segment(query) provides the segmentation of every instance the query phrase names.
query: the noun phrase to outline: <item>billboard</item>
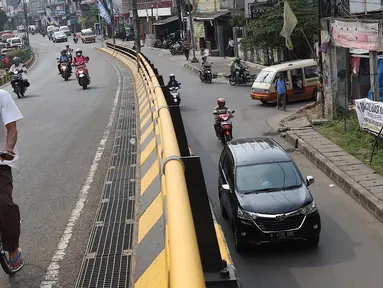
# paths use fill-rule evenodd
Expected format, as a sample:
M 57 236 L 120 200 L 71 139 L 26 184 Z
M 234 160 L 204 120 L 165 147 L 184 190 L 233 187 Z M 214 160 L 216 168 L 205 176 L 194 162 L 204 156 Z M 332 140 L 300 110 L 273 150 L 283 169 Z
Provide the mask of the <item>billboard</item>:
M 348 21 L 332 20 L 330 25 L 332 30 L 332 40 L 335 46 L 347 48 L 362 49 L 373 51 L 379 51 L 380 45 L 379 25 L 377 21 L 375 22 L 364 22 L 366 23 Z

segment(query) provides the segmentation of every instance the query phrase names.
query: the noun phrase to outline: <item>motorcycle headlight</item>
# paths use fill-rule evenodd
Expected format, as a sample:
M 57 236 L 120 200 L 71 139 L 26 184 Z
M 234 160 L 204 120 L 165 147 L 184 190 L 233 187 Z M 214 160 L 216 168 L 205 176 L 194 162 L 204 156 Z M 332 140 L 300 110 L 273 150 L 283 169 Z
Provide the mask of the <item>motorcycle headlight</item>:
M 317 211 L 317 206 L 315 202 L 313 200 L 313 202 L 300 209 L 300 213 L 304 215 L 308 215 L 312 213 Z
M 257 215 L 255 213 L 246 211 L 241 209 L 238 206 L 237 217 L 240 219 L 250 221 L 257 219 Z

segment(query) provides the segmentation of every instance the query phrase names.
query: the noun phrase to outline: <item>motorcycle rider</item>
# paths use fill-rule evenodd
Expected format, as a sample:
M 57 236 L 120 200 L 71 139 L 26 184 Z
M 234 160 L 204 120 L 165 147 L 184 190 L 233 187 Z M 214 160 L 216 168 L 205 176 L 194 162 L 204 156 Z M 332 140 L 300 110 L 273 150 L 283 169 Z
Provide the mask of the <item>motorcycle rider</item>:
M 13 63 L 13 64 L 10 68 L 9 72 L 15 74 L 19 71 L 23 71 L 25 74 L 27 71 L 27 70 L 24 64 L 22 63 L 20 58 L 16 56 L 17 57 L 14 57 L 12 61 Z M 27 79 L 23 79 L 23 85 L 24 83 L 25 87 L 29 87 L 30 85 L 29 81 Z M 14 88 L 14 80 L 11 81 L 12 88 Z
M 169 89 L 171 87 L 179 87 L 179 83 L 175 80 L 175 76 L 173 73 L 169 75 L 169 80 L 168 85 Z
M 58 64 L 59 76 L 62 72 L 60 68 L 60 64 L 63 63 L 68 63 L 68 65 L 71 72 L 71 64 L 69 59 L 67 55 L 66 49 L 63 49 L 61 52 L 60 58 L 59 59 Z
M 82 65 L 86 66 L 86 58 L 83 54 L 82 56 L 82 50 L 79 48 L 76 49 L 76 54 L 74 58 L 72 63 L 74 67 L 80 66 Z M 90 83 L 90 77 L 88 69 L 86 69 L 86 73 L 89 80 Z
M 230 114 L 231 116 L 231 111 L 226 105 L 225 99 L 223 98 L 218 98 L 217 101 L 217 105 L 214 109 L 214 111 L 213 113 L 215 117 L 215 121 L 214 128 L 217 136 L 219 139 L 218 127 L 219 129 L 220 121 L 219 115 L 226 114 Z
M 238 83 L 240 81 L 238 81 L 240 74 L 242 71 L 243 67 L 241 63 L 241 58 L 237 57 L 233 57 L 230 66 L 231 77 L 235 78 Z

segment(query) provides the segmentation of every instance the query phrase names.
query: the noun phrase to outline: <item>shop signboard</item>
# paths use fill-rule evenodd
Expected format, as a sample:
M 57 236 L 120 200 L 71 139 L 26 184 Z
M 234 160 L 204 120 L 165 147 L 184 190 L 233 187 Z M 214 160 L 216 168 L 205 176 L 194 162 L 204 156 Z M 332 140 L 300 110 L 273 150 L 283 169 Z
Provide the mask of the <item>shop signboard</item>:
M 371 51 L 379 51 L 380 45 L 379 25 L 377 21 L 371 22 L 359 22 L 349 21 L 331 20 L 332 40 L 334 45 L 339 47 L 359 49 L 363 49 Z

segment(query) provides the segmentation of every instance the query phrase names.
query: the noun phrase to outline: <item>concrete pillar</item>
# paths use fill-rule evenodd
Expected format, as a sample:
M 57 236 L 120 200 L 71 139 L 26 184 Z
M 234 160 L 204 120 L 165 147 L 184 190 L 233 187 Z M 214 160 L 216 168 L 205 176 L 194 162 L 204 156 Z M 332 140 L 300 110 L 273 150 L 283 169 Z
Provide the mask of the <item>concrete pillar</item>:
M 242 28 L 242 39 L 243 39 L 247 37 L 247 31 L 246 27 L 242 27 L 241 30 Z M 244 60 L 247 61 L 248 59 L 248 54 L 249 50 L 247 49 L 245 50 L 244 51 Z
M 238 46 L 237 31 L 237 27 L 233 27 L 232 29 L 233 33 L 234 47 L 234 56 L 237 57 L 238 57 Z
M 374 101 L 379 101 L 380 99 L 379 91 L 378 72 L 378 65 L 377 52 L 375 51 L 370 51 L 369 54 L 370 77 L 370 81 L 372 96 L 374 97 L 372 97 Z
M 224 57 L 225 55 L 225 50 L 224 35 L 223 26 L 218 26 L 217 29 L 217 38 L 218 42 L 217 45 L 219 52 L 219 56 Z

